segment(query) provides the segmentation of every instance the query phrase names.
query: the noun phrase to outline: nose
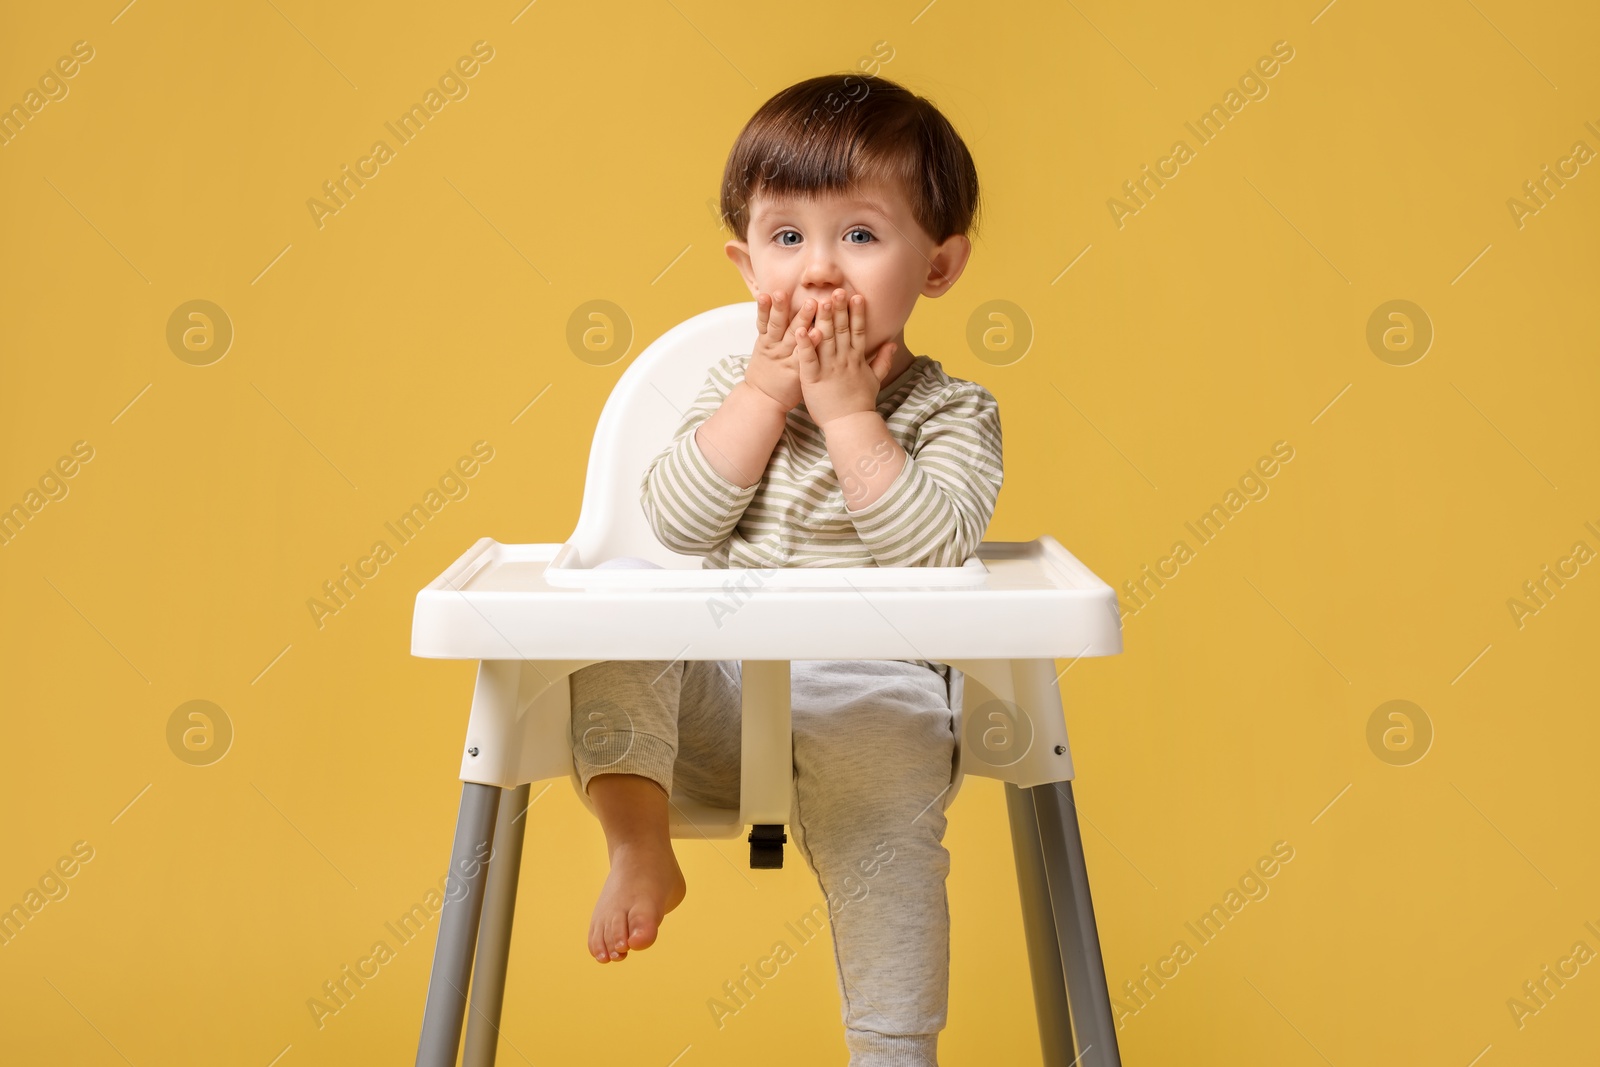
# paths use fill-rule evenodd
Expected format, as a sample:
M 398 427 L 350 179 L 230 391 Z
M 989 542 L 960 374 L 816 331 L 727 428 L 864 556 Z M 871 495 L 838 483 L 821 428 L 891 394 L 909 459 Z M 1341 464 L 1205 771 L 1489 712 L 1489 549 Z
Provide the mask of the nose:
M 843 277 L 830 253 L 821 249 L 813 249 L 808 256 L 799 281 L 799 287 L 804 296 L 813 298 L 819 302 L 832 296 L 835 289 L 846 288 Z

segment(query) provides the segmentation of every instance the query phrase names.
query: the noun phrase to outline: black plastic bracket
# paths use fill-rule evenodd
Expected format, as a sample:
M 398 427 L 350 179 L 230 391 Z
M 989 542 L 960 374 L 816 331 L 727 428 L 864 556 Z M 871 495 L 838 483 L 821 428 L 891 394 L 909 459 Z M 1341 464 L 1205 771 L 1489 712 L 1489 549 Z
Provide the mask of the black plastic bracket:
M 752 869 L 781 869 L 783 865 L 783 844 L 788 840 L 782 824 L 754 824 L 747 839 L 750 844 L 750 865 Z

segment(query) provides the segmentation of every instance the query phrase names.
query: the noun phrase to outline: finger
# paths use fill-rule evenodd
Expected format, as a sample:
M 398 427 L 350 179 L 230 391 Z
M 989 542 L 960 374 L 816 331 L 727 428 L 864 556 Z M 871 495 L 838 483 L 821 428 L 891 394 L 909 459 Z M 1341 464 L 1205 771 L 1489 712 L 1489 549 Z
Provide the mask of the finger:
M 831 303 L 830 320 L 828 325 L 831 342 L 831 353 L 837 357 L 845 357 L 850 349 L 849 316 L 849 303 L 847 293 L 841 288 L 835 290 L 835 295 Z
M 818 309 L 816 326 L 820 328 L 824 337 L 831 340 L 834 335 L 836 313 L 839 303 L 837 297 L 831 297 L 824 300 Z
M 859 351 L 865 351 L 867 328 L 865 298 L 860 293 L 851 297 L 849 318 L 852 347 Z
M 770 320 L 771 340 L 775 342 L 782 337 L 783 331 L 787 328 L 789 312 L 787 294 L 780 289 L 771 293 L 772 311 Z
M 893 342 L 885 342 L 878 350 L 870 365 L 880 384 L 885 383 L 892 364 L 892 360 L 897 347 Z
M 794 313 L 786 326 L 797 325 L 802 325 L 808 328 L 812 325 L 816 314 L 816 301 L 808 298 Z
M 834 339 L 830 336 L 824 336 L 821 327 L 813 327 L 808 332 L 812 346 L 817 352 L 817 356 L 819 372 L 824 377 L 834 374 L 837 366 L 839 354 Z
M 756 297 L 757 309 L 757 328 L 758 336 L 767 332 L 769 315 L 771 304 L 771 297 L 765 293 L 758 293 Z
M 820 359 L 824 367 L 830 366 L 836 352 L 834 344 L 834 316 L 836 301 L 830 298 L 823 301 L 818 309 L 815 333 L 819 334 L 815 343 Z
M 820 369 L 817 352 L 811 341 L 810 330 L 801 322 L 789 333 L 794 339 L 794 354 L 799 375 L 803 382 L 809 384 L 818 380 Z

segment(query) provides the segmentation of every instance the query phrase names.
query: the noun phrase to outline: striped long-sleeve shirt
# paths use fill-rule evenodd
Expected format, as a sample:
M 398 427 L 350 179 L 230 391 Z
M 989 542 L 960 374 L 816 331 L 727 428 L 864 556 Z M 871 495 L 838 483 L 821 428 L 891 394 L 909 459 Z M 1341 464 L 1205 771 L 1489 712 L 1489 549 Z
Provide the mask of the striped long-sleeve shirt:
M 649 464 L 641 480 L 642 507 L 657 538 L 673 552 L 702 556 L 704 568 L 748 567 L 959 566 L 976 551 L 992 515 L 1003 478 L 1001 429 L 997 401 L 981 384 L 949 376 L 938 362 L 922 354 L 878 393 L 876 408 L 894 440 L 907 452 L 904 467 L 879 498 L 860 510 L 848 510 L 822 433 L 802 404 L 787 414 L 786 425 L 760 481 L 744 488 L 726 481 L 708 462 L 695 439 L 698 427 L 715 412 L 743 376 L 749 353 L 719 359 L 667 447 Z M 912 660 L 937 671 L 950 680 L 945 666 Z
M 824 436 L 802 404 L 788 413 L 787 422 L 759 483 L 741 488 L 721 477 L 702 453 L 694 432 L 713 415 L 744 374 L 750 355 L 731 355 L 717 361 L 669 444 L 647 466 L 639 485 L 645 515 L 660 542 L 674 552 L 704 557 L 702 567 L 958 567 L 976 551 L 995 508 L 1002 478 L 999 404 L 984 386 L 948 375 L 935 359 L 918 355 L 900 376 L 879 390 L 877 411 L 906 455 L 905 467 L 879 498 L 860 510 L 848 510 Z

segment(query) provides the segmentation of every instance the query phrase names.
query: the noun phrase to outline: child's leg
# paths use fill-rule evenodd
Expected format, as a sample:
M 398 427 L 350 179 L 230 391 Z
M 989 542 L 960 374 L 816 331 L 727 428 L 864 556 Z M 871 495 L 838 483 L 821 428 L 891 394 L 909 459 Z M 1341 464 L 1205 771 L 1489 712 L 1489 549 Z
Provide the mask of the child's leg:
M 573 763 L 605 832 L 611 870 L 599 896 L 588 933 L 589 953 L 601 962 L 624 958 L 629 950 L 649 947 L 656 939 L 662 917 L 683 901 L 687 887 L 672 848 L 668 826 L 668 809 L 679 745 L 678 715 L 682 696 L 695 708 L 725 709 L 729 706 L 727 665 L 716 661 L 605 661 L 580 669 L 570 676 Z M 656 566 L 647 561 L 626 557 L 604 562 L 599 567 Z M 737 799 L 738 732 L 733 733 L 733 792 Z M 740 711 L 737 685 L 730 696 L 735 732 Z
M 662 917 L 683 901 L 687 887 L 670 842 L 668 810 L 675 777 L 685 792 L 706 802 L 738 808 L 740 780 L 740 694 L 737 661 L 623 661 L 592 664 L 570 675 L 574 763 L 604 830 L 611 870 L 596 903 L 587 938 L 590 954 L 601 962 L 625 958 L 630 949 L 645 949 L 655 942 Z M 683 722 L 674 721 L 682 707 Z
M 686 662 L 680 702 L 678 759 L 673 768 L 675 788 L 695 800 L 718 807 L 738 809 L 740 805 L 742 754 L 742 663 L 737 660 Z
M 618 661 L 592 664 L 570 675 L 572 747 L 575 767 L 605 832 L 610 872 L 600 894 L 588 931 L 588 951 L 600 962 L 623 958 L 630 948 L 646 948 L 655 941 L 661 919 L 682 901 L 687 888 L 669 841 L 667 807 L 677 746 L 677 712 L 684 662 Z M 655 566 L 631 556 L 604 561 L 597 568 Z
M 953 776 L 954 722 L 943 677 L 910 663 L 875 661 L 796 661 L 792 668 L 796 780 L 791 824 L 796 841 L 823 889 L 833 930 L 837 971 L 851 1067 L 936 1067 L 937 1034 L 945 1027 L 948 995 L 949 913 L 945 882 L 951 861 L 942 841 L 947 823 L 943 808 Z
M 663 916 L 682 902 L 687 887 L 667 833 L 667 796 L 672 788 L 672 762 L 677 754 L 677 704 L 684 662 L 620 661 L 591 664 L 570 674 L 574 765 L 605 831 L 606 856 L 612 864 L 589 922 L 589 954 L 601 963 L 626 957 L 628 949 L 648 949 L 656 940 Z

